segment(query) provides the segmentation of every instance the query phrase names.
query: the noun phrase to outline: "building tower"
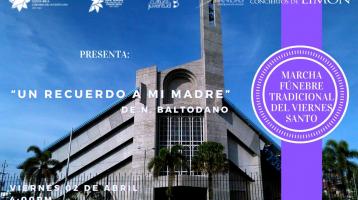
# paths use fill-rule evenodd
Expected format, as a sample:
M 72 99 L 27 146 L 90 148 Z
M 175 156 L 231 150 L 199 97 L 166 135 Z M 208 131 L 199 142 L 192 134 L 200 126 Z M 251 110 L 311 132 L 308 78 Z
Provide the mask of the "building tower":
M 186 123 L 199 126 L 200 133 L 195 133 L 191 132 L 187 135 L 200 134 L 194 143 L 199 145 L 202 141 L 215 141 L 223 144 L 227 143 L 226 131 L 223 119 L 220 115 L 208 113 L 196 113 L 196 117 L 186 116 L 183 112 L 181 117 L 162 114 L 155 112 L 158 106 L 168 107 L 191 106 L 209 107 L 222 106 L 222 99 L 183 99 L 170 97 L 170 92 L 174 90 L 186 91 L 203 90 L 209 90 L 214 91 L 219 90 L 223 90 L 224 86 L 222 43 L 221 18 L 220 6 L 213 0 L 200 0 L 200 28 L 201 50 L 201 59 L 159 72 L 155 66 L 145 68 L 137 71 L 136 85 L 140 90 L 143 95 L 141 99 L 135 99 L 136 111 L 135 119 L 136 135 L 134 142 L 138 147 L 144 151 L 149 150 L 144 158 L 144 153 L 139 151 L 137 156 L 134 155 L 132 167 L 136 168 L 140 171 L 144 171 L 143 163 L 143 159 L 151 159 L 155 154 L 154 147 L 157 151 L 161 148 L 165 147 L 170 148 L 175 144 L 181 144 L 186 143 L 181 140 L 177 140 L 175 134 L 181 135 L 185 135 L 182 125 Z M 150 98 L 145 94 L 150 90 L 163 90 L 165 94 L 165 99 L 158 99 Z M 188 158 L 190 161 L 196 147 L 195 145 L 188 147 Z M 171 127 L 178 125 L 173 121 L 178 121 L 179 127 L 179 133 L 173 132 Z M 148 108 L 148 112 L 144 113 L 141 111 L 143 106 Z M 189 118 L 189 123 L 185 121 Z M 165 131 L 162 129 L 170 129 Z
M 200 0 L 200 23 L 201 39 L 201 57 L 203 64 L 205 86 L 205 90 L 209 90 L 213 91 L 220 90 L 224 90 L 224 77 L 223 54 L 222 32 L 221 23 L 221 12 L 220 5 L 214 0 Z M 206 139 L 209 141 L 215 141 L 224 144 L 227 142 L 226 130 L 222 118 L 217 114 L 206 113 Z M 222 99 L 215 99 L 207 98 L 205 103 L 206 107 L 222 106 Z
M 201 47 L 201 58 L 203 59 L 205 71 L 205 81 L 206 89 L 211 90 L 224 90 L 224 80 L 223 59 L 222 40 L 221 17 L 221 10 L 219 4 L 214 0 L 200 0 L 200 15 Z M 208 98 L 208 105 L 221 105 L 220 101 L 211 102 Z

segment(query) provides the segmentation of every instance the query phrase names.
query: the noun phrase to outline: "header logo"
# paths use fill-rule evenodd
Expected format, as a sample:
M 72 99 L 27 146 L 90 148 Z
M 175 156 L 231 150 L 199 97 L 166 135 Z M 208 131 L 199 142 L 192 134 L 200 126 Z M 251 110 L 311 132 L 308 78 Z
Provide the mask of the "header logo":
M 245 1 L 243 0 L 208 0 L 204 1 L 204 2 L 200 4 L 200 7 L 208 5 L 209 3 L 214 4 L 214 3 L 218 5 L 223 7 L 226 6 L 244 6 Z
M 105 1 L 101 0 L 92 0 L 92 5 L 90 7 L 89 12 L 97 11 L 96 12 L 98 13 L 101 7 L 102 9 L 103 7 L 102 3 Z
M 41 10 L 44 8 L 50 8 L 67 7 L 70 5 L 62 0 L 32 0 L 34 1 L 28 0 L 9 0 L 9 1 L 12 5 L 12 9 L 17 9 L 18 12 L 23 11 L 21 10 L 31 8 L 31 10 Z
M 160 8 L 164 9 L 162 8 L 178 8 L 180 4 L 179 1 L 180 0 L 150 0 L 150 1 L 148 5 L 148 10 L 156 8 L 156 9 Z
M 102 8 L 103 10 L 104 6 L 105 6 L 109 8 L 118 8 L 122 6 L 124 1 L 125 0 L 92 0 L 92 3 L 89 9 L 89 13 L 94 12 L 99 13 Z
M 22 9 L 26 9 L 28 8 L 27 3 L 31 2 L 29 1 L 31 0 L 9 0 L 10 2 L 11 4 L 12 2 L 12 9 L 16 9 L 15 8 L 20 12 Z

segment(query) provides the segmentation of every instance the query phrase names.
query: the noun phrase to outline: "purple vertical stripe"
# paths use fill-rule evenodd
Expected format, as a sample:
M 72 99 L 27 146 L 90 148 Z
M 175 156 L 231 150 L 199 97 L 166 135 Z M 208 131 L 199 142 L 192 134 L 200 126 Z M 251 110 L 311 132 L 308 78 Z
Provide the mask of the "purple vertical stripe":
M 322 47 L 322 4 L 304 5 L 300 4 L 298 5 L 281 5 L 281 46 L 284 47 L 295 45 L 306 45 L 315 47 L 320 48 Z
M 310 144 L 295 144 L 284 142 L 282 142 L 282 200 L 322 200 L 322 141 L 318 141 Z M 297 4 L 293 5 L 281 5 L 281 45 L 284 47 L 295 45 L 304 45 L 313 46 L 318 48 L 322 48 L 322 5 L 318 4 L 314 5 L 308 5 Z
M 322 200 L 322 152 L 321 154 L 322 146 L 322 141 L 317 141 L 317 142 L 301 145 L 284 142 L 282 142 L 282 200 Z

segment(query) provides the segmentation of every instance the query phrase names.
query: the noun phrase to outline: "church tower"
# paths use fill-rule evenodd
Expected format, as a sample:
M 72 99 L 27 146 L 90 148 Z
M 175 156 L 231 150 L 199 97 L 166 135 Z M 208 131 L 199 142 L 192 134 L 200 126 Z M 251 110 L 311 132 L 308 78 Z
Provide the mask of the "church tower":
M 205 89 L 210 90 L 224 90 L 224 78 L 223 61 L 222 40 L 221 17 L 221 12 L 219 4 L 216 0 L 200 0 L 200 5 L 201 47 L 201 56 L 203 60 L 205 79 Z M 208 99 L 207 102 L 208 106 L 222 106 L 221 100 Z
M 203 65 L 204 83 L 204 89 L 214 91 L 219 90 L 224 90 L 224 78 L 222 38 L 221 19 L 221 11 L 219 3 L 215 0 L 200 0 L 200 9 L 201 53 L 201 57 Z M 222 144 L 227 144 L 227 131 L 224 125 L 225 123 L 220 115 L 215 113 L 205 113 L 205 133 L 207 141 L 214 141 Z M 206 107 L 221 107 L 223 103 L 223 99 L 207 98 L 205 104 Z M 224 145 L 226 152 L 228 146 Z

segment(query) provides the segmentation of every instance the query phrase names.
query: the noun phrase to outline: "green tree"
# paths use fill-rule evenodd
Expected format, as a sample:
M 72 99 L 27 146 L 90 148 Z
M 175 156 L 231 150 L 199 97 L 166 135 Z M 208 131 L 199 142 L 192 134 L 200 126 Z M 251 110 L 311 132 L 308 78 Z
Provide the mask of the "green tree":
M 84 193 L 86 197 L 85 199 L 88 200 L 112 200 L 113 198 L 110 192 L 105 190 L 104 186 L 100 185 L 95 185 L 97 186 L 97 190 L 95 191 L 84 192 Z M 93 188 L 93 185 L 91 185 L 91 188 Z
M 358 158 L 358 151 L 350 149 L 348 143 L 345 141 L 340 141 L 338 142 L 333 140 L 329 140 L 326 144 L 323 150 L 323 169 L 324 175 L 328 182 L 328 190 L 330 190 L 330 186 L 332 186 L 337 183 L 337 176 L 342 183 L 342 188 L 344 196 L 348 196 L 347 190 L 349 186 L 349 182 L 353 177 L 353 172 L 357 169 L 357 165 L 351 160 L 357 158 Z
M 168 197 L 169 200 L 172 199 L 172 190 L 173 184 L 175 177 L 175 170 L 179 170 L 183 167 L 186 167 L 186 162 L 184 157 L 181 152 L 182 147 L 178 145 L 174 146 L 170 149 L 164 148 L 160 149 L 159 154 L 152 159 L 148 164 L 148 167 L 149 171 L 153 171 L 153 176 L 158 177 L 162 171 L 167 170 L 168 170 L 168 187 L 166 193 Z
M 193 160 L 193 169 L 200 172 L 204 173 L 208 175 L 209 187 L 208 186 L 209 194 L 209 200 L 213 200 L 213 175 L 220 173 L 224 173 L 228 171 L 228 162 L 226 154 L 224 152 L 224 146 L 219 143 L 208 141 L 210 142 L 205 142 L 198 147 L 198 151 L 194 157 Z
M 113 196 L 112 196 L 111 192 L 105 190 L 105 187 L 101 185 L 97 184 L 85 184 L 90 186 L 90 188 L 97 188 L 94 190 L 86 191 L 84 187 L 86 185 L 82 185 L 77 188 L 79 190 L 77 191 L 72 191 L 67 193 L 66 196 L 66 200 L 113 200 Z M 62 200 L 63 197 L 59 197 L 61 198 L 55 199 L 58 200 Z
M 59 161 L 52 159 L 52 153 L 49 151 L 42 151 L 39 147 L 35 146 L 30 146 L 27 150 L 27 152 L 33 152 L 35 155 L 27 159 L 19 168 L 21 171 L 21 178 L 29 184 L 35 185 L 36 187 L 40 185 L 47 184 L 51 183 L 57 180 L 58 176 L 57 172 L 61 169 L 61 165 Z M 35 192 L 35 196 L 37 196 L 37 192 Z
M 323 164 L 322 162 L 323 171 L 323 175 L 324 179 L 326 182 L 326 186 L 327 194 L 326 193 L 323 195 L 327 195 L 326 197 L 326 199 L 332 199 L 333 197 L 334 191 L 332 191 L 337 180 L 338 175 L 336 169 L 336 164 L 335 155 L 331 150 L 331 149 L 324 148 L 322 158 Z
M 80 200 L 81 199 L 80 196 L 78 192 L 74 192 L 70 193 L 67 193 L 66 196 L 66 200 Z M 64 198 L 62 197 L 61 197 L 56 200 L 61 200 Z

